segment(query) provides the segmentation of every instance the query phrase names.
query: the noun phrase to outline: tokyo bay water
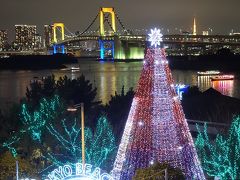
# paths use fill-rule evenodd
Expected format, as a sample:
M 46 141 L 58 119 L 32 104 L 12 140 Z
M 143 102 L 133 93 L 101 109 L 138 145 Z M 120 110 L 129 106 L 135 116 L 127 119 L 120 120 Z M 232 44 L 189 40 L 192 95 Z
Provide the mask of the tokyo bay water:
M 58 69 L 50 70 L 24 70 L 14 71 L 8 70 L 0 71 L 0 105 L 7 105 L 13 102 L 17 102 L 24 97 L 26 92 L 26 88 L 29 84 L 31 80 L 38 79 L 54 74 L 56 79 L 60 77 L 65 75 L 72 79 L 76 78 L 82 74 L 92 83 L 93 87 L 97 87 L 97 100 L 101 100 L 105 104 L 110 100 L 111 96 L 116 92 L 120 93 L 123 85 L 125 88 L 125 92 L 132 87 L 135 89 L 139 78 L 142 67 L 142 62 L 131 62 L 127 63 L 123 62 L 105 62 L 81 60 L 80 59 L 79 64 L 75 64 L 71 66 L 80 67 L 79 71 L 63 70 Z M 216 81 L 212 82 L 209 76 L 198 76 L 197 71 L 187 70 L 172 70 L 172 74 L 176 84 L 186 84 L 192 86 L 198 86 L 200 90 L 204 91 L 211 87 L 212 87 L 224 94 L 233 97 L 240 98 L 240 83 L 239 79 L 230 80 L 226 81 Z M 232 73 L 237 77 L 238 77 L 238 73 Z M 67 66 L 71 67 L 70 65 Z

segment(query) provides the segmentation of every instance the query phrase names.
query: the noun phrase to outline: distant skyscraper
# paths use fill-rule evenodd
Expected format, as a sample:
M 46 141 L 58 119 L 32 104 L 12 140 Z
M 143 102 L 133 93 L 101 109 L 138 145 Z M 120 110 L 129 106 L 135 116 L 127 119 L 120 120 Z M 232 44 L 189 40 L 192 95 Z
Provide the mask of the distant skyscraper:
M 209 32 L 207 31 L 203 31 L 202 35 L 206 35 L 205 36 L 209 35 Z
M 6 47 L 8 39 L 7 32 L 7 30 L 0 30 L 0 51 L 4 50 Z
M 45 38 L 44 36 L 45 40 L 45 47 L 49 47 L 53 40 L 53 26 L 51 25 L 44 25 L 44 34 Z
M 35 37 L 35 48 L 37 48 L 38 49 L 42 47 L 42 36 L 40 34 L 36 34 Z
M 193 35 L 197 35 L 197 31 L 196 22 L 196 18 L 194 16 L 193 25 Z
M 36 25 L 15 25 L 15 46 L 17 50 L 29 50 L 34 48 L 36 44 Z

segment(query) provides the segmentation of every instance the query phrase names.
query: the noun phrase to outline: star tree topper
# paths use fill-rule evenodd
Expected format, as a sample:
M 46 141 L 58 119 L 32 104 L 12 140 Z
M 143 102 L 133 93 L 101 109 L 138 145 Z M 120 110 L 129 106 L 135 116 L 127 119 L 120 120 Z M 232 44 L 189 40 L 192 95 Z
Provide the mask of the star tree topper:
M 151 46 L 156 46 L 154 47 L 160 46 L 160 42 L 162 42 L 162 36 L 163 36 L 160 31 L 160 29 L 154 28 L 155 29 L 151 29 L 151 33 L 147 35 L 149 35 L 149 41 L 151 42 Z

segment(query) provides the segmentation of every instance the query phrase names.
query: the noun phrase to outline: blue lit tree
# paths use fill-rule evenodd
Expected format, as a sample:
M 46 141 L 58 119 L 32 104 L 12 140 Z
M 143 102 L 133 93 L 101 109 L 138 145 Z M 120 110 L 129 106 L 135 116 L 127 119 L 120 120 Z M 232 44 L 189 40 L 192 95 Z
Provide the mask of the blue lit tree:
M 115 138 L 113 133 L 112 128 L 108 122 L 106 118 L 106 117 L 103 116 L 98 119 L 98 120 L 95 132 L 94 133 L 92 145 L 88 144 L 90 145 L 89 150 L 89 157 L 90 163 L 91 163 L 102 168 L 106 170 L 112 166 L 116 155 L 116 147 Z
M 30 110 L 31 108 L 25 103 L 22 104 L 20 116 L 22 118 L 20 119 L 23 125 L 23 128 L 22 128 L 11 136 L 9 139 L 2 144 L 3 148 L 7 148 L 13 155 L 15 157 L 17 156 L 17 152 L 16 147 L 19 146 L 19 142 L 30 135 L 32 140 L 35 141 L 41 142 L 42 133 L 46 127 L 47 124 L 55 119 L 60 115 L 62 114 L 64 105 L 60 102 L 60 100 L 59 96 L 55 95 L 54 97 L 50 99 L 42 98 L 40 101 L 39 106 L 36 110 L 32 111 Z
M 33 112 L 30 111 L 27 105 L 28 104 L 23 104 L 22 107 L 21 116 L 21 120 L 25 127 L 26 127 L 26 131 L 30 133 L 33 140 L 37 140 L 39 141 L 41 140 L 42 132 L 46 125 L 47 125 L 53 121 L 64 112 L 64 107 L 60 100 L 59 96 L 56 95 L 48 101 L 45 97 L 41 99 L 39 104 L 40 104 L 38 109 Z
M 50 124 L 46 127 L 50 133 L 54 138 L 56 140 L 57 146 L 54 143 L 55 149 L 52 145 L 52 150 L 45 153 L 45 157 L 51 162 L 56 165 L 62 165 L 66 163 L 72 163 L 81 162 L 81 155 L 82 151 L 81 146 L 81 130 L 78 124 L 76 118 L 71 125 L 67 120 L 61 120 L 61 128 L 57 128 L 56 125 Z M 96 129 L 94 132 L 89 128 L 85 128 L 85 143 L 86 147 L 85 151 L 86 157 L 86 162 L 91 164 L 97 167 L 100 167 L 104 169 L 109 168 L 113 163 L 115 155 L 116 149 L 115 139 L 110 125 L 105 117 L 100 117 L 97 124 Z
M 197 125 L 198 131 L 198 136 L 196 142 L 195 142 L 198 153 L 201 159 L 202 165 L 204 169 L 209 176 L 216 176 L 222 179 L 240 179 L 240 115 L 234 118 L 229 131 L 228 138 L 218 134 L 215 140 L 213 142 L 209 137 L 207 132 L 207 128 L 206 123 L 202 133 Z
M 64 118 L 66 108 L 63 103 L 61 103 L 59 96 L 55 96 L 50 99 L 41 99 L 38 107 L 33 112 L 27 104 L 22 104 L 21 115 L 21 120 L 23 124 L 23 128 L 11 136 L 2 146 L 10 151 L 15 158 L 18 154 L 17 147 L 24 146 L 24 141 L 31 145 L 32 150 L 37 149 L 41 152 L 42 158 L 52 163 L 49 165 L 61 165 L 65 163 L 72 163 L 81 162 L 81 130 L 79 120 L 72 118 Z M 106 118 L 107 117 L 99 117 L 95 131 L 93 131 L 89 128 L 85 129 L 86 158 L 86 162 L 102 168 L 110 167 L 113 163 L 113 159 L 116 147 L 115 140 L 111 127 Z

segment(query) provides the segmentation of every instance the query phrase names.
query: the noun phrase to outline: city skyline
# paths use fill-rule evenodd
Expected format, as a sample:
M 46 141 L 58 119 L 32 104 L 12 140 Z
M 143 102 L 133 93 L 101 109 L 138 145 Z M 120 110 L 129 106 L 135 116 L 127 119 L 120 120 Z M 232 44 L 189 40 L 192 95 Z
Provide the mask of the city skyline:
M 101 1 L 93 0 L 89 2 L 85 1 L 83 2 L 72 0 L 67 3 L 61 0 L 59 1 L 53 0 L 49 2 L 45 0 L 35 2 L 28 0 L 21 1 L 13 0 L 11 1 L 3 0 L 4 7 L 0 14 L 2 20 L 0 23 L 0 29 L 7 29 L 9 33 L 10 39 L 13 39 L 14 29 L 14 24 L 24 24 L 37 25 L 37 31 L 43 35 L 44 25 L 47 24 L 52 24 L 55 22 L 62 22 L 73 32 L 84 30 L 98 13 L 100 7 L 114 7 L 127 28 L 132 29 L 152 28 L 154 26 L 178 31 L 180 29 L 183 31 L 190 31 L 192 27 L 192 21 L 195 16 L 197 20 L 198 33 L 200 34 L 209 28 L 213 29 L 215 34 L 228 34 L 233 29 L 235 33 L 240 31 L 240 27 L 237 23 L 240 18 L 237 12 L 240 2 L 233 0 L 225 2 L 214 0 L 210 2 L 206 0 L 197 0 L 193 1 L 187 0 L 183 0 L 180 4 L 177 0 L 173 0 L 170 2 L 166 2 L 157 0 L 143 1 L 132 0 L 128 1 L 109 1 L 105 0 Z

